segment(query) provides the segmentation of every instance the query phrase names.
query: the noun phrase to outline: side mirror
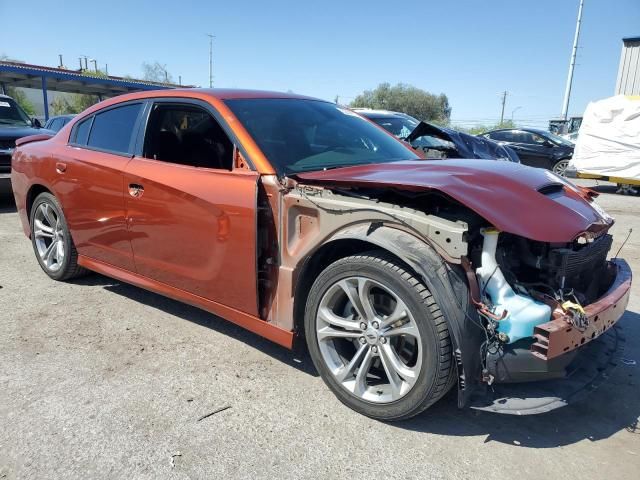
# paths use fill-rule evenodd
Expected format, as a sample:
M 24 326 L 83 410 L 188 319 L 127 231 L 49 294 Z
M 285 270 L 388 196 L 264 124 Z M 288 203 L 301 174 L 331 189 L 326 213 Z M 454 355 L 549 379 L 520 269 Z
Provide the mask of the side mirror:
M 544 145 L 545 146 L 551 148 L 551 147 L 555 147 L 555 144 L 549 140 L 545 140 Z
M 40 122 L 37 118 L 33 118 L 32 121 L 32 126 L 36 128 L 42 128 L 42 124 Z

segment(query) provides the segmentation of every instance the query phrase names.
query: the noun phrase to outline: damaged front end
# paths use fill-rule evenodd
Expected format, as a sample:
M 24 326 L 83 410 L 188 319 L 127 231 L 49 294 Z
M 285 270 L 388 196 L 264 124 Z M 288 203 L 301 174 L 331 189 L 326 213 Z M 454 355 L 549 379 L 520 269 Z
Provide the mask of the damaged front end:
M 447 256 L 438 248 L 436 235 L 424 240 L 438 251 L 445 263 L 440 268 L 422 261 L 417 247 L 408 256 L 398 251 L 422 276 L 429 288 L 439 288 L 426 265 L 443 278 L 441 296 L 452 298 L 456 307 L 446 315 L 454 340 L 454 352 L 458 369 L 459 405 L 496 412 L 514 414 L 534 414 L 558 408 L 578 399 L 598 385 L 605 378 L 623 342 L 616 324 L 622 316 L 628 303 L 632 272 L 622 259 L 608 259 L 612 241 L 609 231 L 614 222 L 593 200 L 595 193 L 569 183 L 547 171 L 501 162 L 449 160 L 435 163 L 403 162 L 349 168 L 298 175 L 306 183 L 324 186 L 357 196 L 369 203 L 369 210 L 392 204 L 395 215 L 404 215 L 405 208 L 464 225 L 463 243 Z M 468 307 L 459 303 L 468 295 Z
M 574 242 L 554 244 L 530 240 L 490 228 L 481 229 L 480 236 L 470 250 L 471 263 L 466 263 L 473 301 L 484 321 L 487 334 L 481 348 L 483 389 L 478 390 L 471 402 L 471 407 L 502 413 L 522 414 L 543 412 L 563 406 L 580 398 L 598 384 L 613 365 L 612 358 L 620 347 L 619 331 L 612 329 L 625 311 L 630 294 L 631 272 L 626 262 L 619 259 L 607 260 L 613 237 L 601 230 L 598 235 L 581 235 Z M 478 265 L 474 272 L 471 265 Z

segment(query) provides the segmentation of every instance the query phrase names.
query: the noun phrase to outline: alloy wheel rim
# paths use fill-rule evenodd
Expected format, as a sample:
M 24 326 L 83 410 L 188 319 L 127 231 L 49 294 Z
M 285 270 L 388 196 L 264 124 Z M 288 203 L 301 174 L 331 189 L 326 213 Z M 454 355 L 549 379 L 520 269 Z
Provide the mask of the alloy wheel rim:
M 559 175 L 564 176 L 569 164 L 569 160 L 564 160 L 559 162 L 554 165 L 553 170 L 553 172 Z
M 341 387 L 360 399 L 375 403 L 389 403 L 404 397 L 414 386 L 422 367 L 423 357 L 420 334 L 416 321 L 404 302 L 388 287 L 377 281 L 368 278 L 355 276 L 343 279 L 332 285 L 322 297 L 316 316 L 316 336 L 323 361 Z
M 64 233 L 58 212 L 47 203 L 42 203 L 37 208 L 34 217 L 34 231 L 35 243 L 38 254 L 43 264 L 49 271 L 54 272 L 58 271 L 62 266 L 65 256 Z

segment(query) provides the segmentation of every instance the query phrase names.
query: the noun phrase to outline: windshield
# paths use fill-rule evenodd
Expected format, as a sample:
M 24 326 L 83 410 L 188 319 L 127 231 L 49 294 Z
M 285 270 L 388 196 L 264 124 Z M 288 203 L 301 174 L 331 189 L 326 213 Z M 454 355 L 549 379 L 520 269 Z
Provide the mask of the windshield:
M 382 127 L 394 135 L 400 138 L 405 138 L 418 126 L 419 122 L 402 117 L 368 117 L 374 122 Z
M 545 132 L 544 134 L 547 138 L 556 143 L 565 146 L 573 147 L 574 143 L 569 140 L 558 135 L 554 134 L 550 132 Z
M 352 111 L 327 102 L 301 99 L 286 99 L 258 98 L 256 99 L 232 99 L 225 102 L 252 137 L 280 175 L 285 175 L 317 170 L 373 163 L 381 163 L 420 158 L 401 143 Z
M 0 124 L 8 125 L 31 126 L 31 121 L 27 115 L 12 98 L 0 98 Z
M 372 121 L 399 138 L 406 139 L 419 124 L 419 122 L 411 117 L 405 115 L 396 117 L 367 117 Z M 456 147 L 451 142 L 429 135 L 424 135 L 415 139 L 410 143 L 415 147 L 440 148 L 446 148 L 451 149 Z

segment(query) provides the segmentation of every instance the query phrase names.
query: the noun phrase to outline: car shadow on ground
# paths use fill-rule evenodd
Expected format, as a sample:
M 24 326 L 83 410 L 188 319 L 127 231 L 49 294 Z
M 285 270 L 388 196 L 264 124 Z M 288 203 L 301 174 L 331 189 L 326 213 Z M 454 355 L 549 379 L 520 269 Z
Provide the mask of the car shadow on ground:
M 16 212 L 16 207 L 13 195 L 11 188 L 10 183 L 4 179 L 0 179 L 0 214 L 7 213 L 12 213 Z
M 457 392 L 454 388 L 444 398 L 422 414 L 409 420 L 388 424 L 395 428 L 440 435 L 455 436 L 485 436 L 484 442 L 497 442 L 532 448 L 550 448 L 576 443 L 584 440 L 597 441 L 607 438 L 624 430 L 630 434 L 640 434 L 640 404 L 637 400 L 640 395 L 637 379 L 636 367 L 620 364 L 609 382 L 605 383 L 584 401 L 544 414 L 525 416 L 504 415 L 457 408 Z M 292 352 L 214 315 L 202 310 L 145 290 L 95 274 L 74 281 L 79 285 L 93 285 L 102 286 L 109 291 L 229 336 L 263 352 L 276 360 L 315 377 L 318 375 L 305 348 Z M 622 321 L 627 339 L 637 336 L 635 326 L 640 325 L 640 314 L 628 311 Z
M 109 291 L 183 319 L 211 329 L 240 341 L 264 353 L 281 362 L 313 376 L 318 376 L 310 358 L 305 349 L 297 348 L 291 351 L 215 315 L 206 311 L 152 292 L 97 274 L 91 274 L 73 281 L 74 285 L 101 286 Z
M 640 387 L 638 383 L 638 365 L 626 365 L 622 360 L 629 362 L 624 353 L 616 359 L 617 367 L 612 373 L 611 378 L 582 401 L 544 414 L 521 416 L 498 414 L 457 408 L 457 392 L 453 390 L 442 400 L 418 417 L 392 425 L 399 428 L 435 434 L 462 436 L 485 436 L 485 443 L 492 441 L 533 448 L 550 448 L 572 444 L 585 440 L 596 441 L 608 438 L 622 431 L 628 435 L 640 434 Z M 627 345 L 627 350 L 632 350 L 629 342 L 638 337 L 639 313 L 627 311 L 621 321 Z M 638 352 L 634 344 L 633 352 Z M 633 356 L 631 351 L 626 353 Z

